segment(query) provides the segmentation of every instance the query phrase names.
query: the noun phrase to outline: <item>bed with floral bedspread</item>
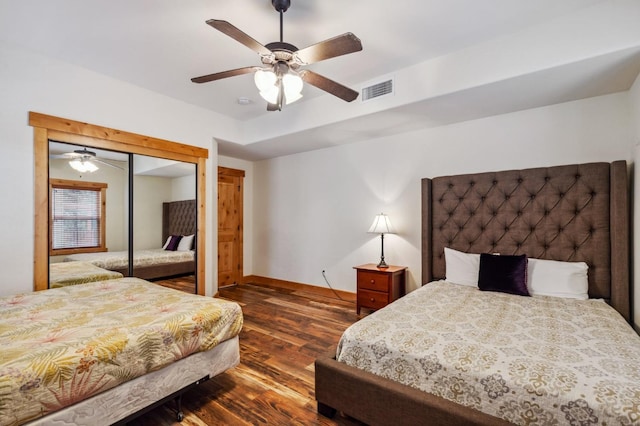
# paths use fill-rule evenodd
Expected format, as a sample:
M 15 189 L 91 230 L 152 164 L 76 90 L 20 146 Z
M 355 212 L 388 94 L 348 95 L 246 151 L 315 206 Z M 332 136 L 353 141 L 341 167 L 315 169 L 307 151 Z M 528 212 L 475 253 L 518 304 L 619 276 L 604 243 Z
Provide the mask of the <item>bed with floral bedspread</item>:
M 560 425 L 627 425 L 640 423 L 640 338 L 618 312 L 601 300 L 577 300 L 543 296 L 525 297 L 493 292 L 483 292 L 476 288 L 437 281 L 428 284 L 356 323 L 345 332 L 338 346 L 337 360 L 358 368 L 517 424 Z
M 238 335 L 243 323 L 241 308 L 234 302 L 189 294 L 161 287 L 137 278 L 118 279 L 63 287 L 49 290 L 0 298 L 0 425 L 15 425 L 36 419 L 63 408 L 196 353 L 209 350 L 224 341 Z

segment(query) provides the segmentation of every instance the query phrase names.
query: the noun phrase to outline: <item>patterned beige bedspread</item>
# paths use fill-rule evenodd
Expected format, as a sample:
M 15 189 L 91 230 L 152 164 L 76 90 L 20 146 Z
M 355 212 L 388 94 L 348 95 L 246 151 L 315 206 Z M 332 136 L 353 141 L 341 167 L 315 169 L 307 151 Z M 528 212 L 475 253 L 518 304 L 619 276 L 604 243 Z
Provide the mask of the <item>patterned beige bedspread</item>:
M 0 298 L 0 425 L 15 425 L 37 418 L 162 367 L 196 352 L 205 351 L 238 334 L 244 321 L 238 303 L 189 294 L 169 289 L 135 278 L 122 278 Z
M 475 288 L 440 281 L 428 284 L 356 323 L 345 332 L 338 346 L 337 360 L 521 425 L 589 425 L 640 424 L 640 338 L 616 311 L 600 300 L 581 301 L 549 297 L 526 297 L 481 291 Z
M 123 274 L 117 272 L 104 269 L 87 262 L 74 261 L 72 262 L 67 262 L 53 263 L 49 265 L 49 287 L 54 288 L 91 282 L 100 281 L 111 279 L 122 278 Z
M 186 262 L 194 260 L 194 251 L 170 251 L 162 249 L 150 249 L 146 250 L 134 250 L 134 267 L 139 267 L 170 263 Z M 106 269 L 119 269 L 128 267 L 128 251 L 118 251 L 116 252 L 109 252 L 87 253 L 69 255 L 64 258 L 64 262 L 75 261 L 82 261 L 89 262 L 99 267 Z

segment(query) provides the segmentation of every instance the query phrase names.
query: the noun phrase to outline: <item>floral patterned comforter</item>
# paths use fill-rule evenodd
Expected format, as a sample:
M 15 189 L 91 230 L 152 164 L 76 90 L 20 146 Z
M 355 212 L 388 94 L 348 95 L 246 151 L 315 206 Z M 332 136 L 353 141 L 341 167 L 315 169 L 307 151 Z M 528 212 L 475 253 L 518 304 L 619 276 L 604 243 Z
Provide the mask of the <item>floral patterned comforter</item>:
M 111 279 L 122 278 L 123 274 L 117 272 L 104 269 L 87 262 L 74 261 L 70 262 L 50 263 L 49 268 L 50 275 L 49 284 L 50 288 L 54 288 L 91 282 L 100 281 Z
M 165 250 L 161 249 L 134 250 L 134 267 L 138 267 L 149 266 L 168 263 L 173 263 L 193 261 L 195 257 L 195 252 L 191 250 L 185 251 L 175 251 Z M 116 251 L 112 252 L 82 253 L 65 256 L 64 262 L 77 261 L 89 262 L 99 267 L 106 269 L 119 269 L 128 267 L 128 251 Z
M 587 425 L 640 424 L 640 338 L 616 311 L 601 300 L 574 300 L 549 297 L 524 297 L 492 292 L 484 292 L 475 288 L 439 281 L 428 284 L 356 323 L 346 330 L 339 343 L 336 359 L 350 365 L 521 425 Z
M 196 352 L 209 350 L 221 342 L 237 335 L 242 327 L 243 319 L 239 305 L 233 302 L 189 294 L 169 289 L 135 278 L 122 278 L 0 298 L 0 425 L 16 425 L 40 417 L 144 374 L 153 371 Z

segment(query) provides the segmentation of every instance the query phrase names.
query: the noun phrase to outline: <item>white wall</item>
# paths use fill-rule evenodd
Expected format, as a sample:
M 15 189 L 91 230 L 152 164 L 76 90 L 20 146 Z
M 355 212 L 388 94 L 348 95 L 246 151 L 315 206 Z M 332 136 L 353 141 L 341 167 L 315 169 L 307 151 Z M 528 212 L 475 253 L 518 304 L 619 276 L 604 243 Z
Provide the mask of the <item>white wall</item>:
M 190 175 L 174 178 L 171 181 L 171 199 L 167 201 L 176 201 L 187 200 L 196 198 L 196 177 L 195 173 L 192 175 Z M 213 173 L 213 171 L 209 171 L 209 173 Z
M 211 136 L 216 135 L 232 140 L 236 137 L 237 123 L 211 112 L 81 68 L 22 50 L 0 41 L 0 150 L 11 155 L 0 156 L 0 168 L 8 178 L 0 180 L 0 193 L 7 202 L 0 204 L 0 215 L 5 225 L 5 240 L 12 243 L 0 246 L 0 269 L 3 273 L 0 289 L 0 294 L 9 294 L 33 290 L 34 181 L 33 176 L 33 130 L 28 124 L 28 112 L 33 111 L 201 147 L 209 149 L 209 159 L 207 163 L 208 178 L 206 200 L 208 206 L 214 205 L 214 196 L 216 185 L 217 145 Z M 214 242 L 217 238 L 217 209 L 207 209 L 207 242 L 206 271 L 214 270 L 216 261 Z M 205 287 L 207 294 L 212 295 L 217 288 L 214 274 L 207 273 Z
M 253 252 L 254 208 L 254 170 L 253 172 L 254 162 L 218 155 L 218 165 L 224 167 L 246 171 L 243 186 L 243 276 L 253 275 Z M 260 212 L 255 214 L 259 216 Z
M 171 183 L 172 179 L 164 177 L 150 176 L 134 176 L 134 207 L 133 246 L 134 250 L 145 249 L 152 249 L 161 248 L 165 241 L 162 241 L 163 209 L 163 202 L 171 201 Z
M 420 244 L 420 178 L 452 174 L 598 161 L 631 160 L 634 141 L 627 93 L 621 93 L 547 107 L 529 110 L 370 141 L 256 162 L 254 169 L 254 206 L 253 273 L 257 275 L 323 286 L 322 269 L 334 288 L 355 292 L 355 273 L 352 266 L 378 261 L 380 256 L 380 236 L 366 233 L 376 213 L 388 213 L 399 234 L 385 236 L 385 256 L 387 263 L 409 266 L 409 290 L 421 285 Z

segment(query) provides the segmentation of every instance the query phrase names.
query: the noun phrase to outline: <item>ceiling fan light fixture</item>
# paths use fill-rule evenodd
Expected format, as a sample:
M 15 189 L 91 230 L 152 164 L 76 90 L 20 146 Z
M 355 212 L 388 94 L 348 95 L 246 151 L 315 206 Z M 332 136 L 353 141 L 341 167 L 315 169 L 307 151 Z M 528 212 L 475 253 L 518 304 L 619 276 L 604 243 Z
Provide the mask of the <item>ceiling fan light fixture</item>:
M 295 102 L 303 97 L 301 92 L 303 87 L 303 81 L 299 74 L 289 69 L 281 78 L 279 83 L 279 78 L 277 73 L 268 69 L 258 69 L 254 76 L 254 81 L 260 92 L 262 98 L 271 104 L 278 104 L 279 91 L 279 87 L 283 86 L 285 103 L 288 104 Z
M 268 90 L 262 91 L 259 92 L 261 97 L 266 101 L 271 104 L 277 104 L 278 97 L 279 91 L 278 87 L 275 86 L 271 86 Z
M 292 103 L 302 98 L 302 94 L 303 82 L 302 78 L 296 73 L 292 71 L 290 71 L 282 77 L 282 85 L 283 85 L 286 104 Z
M 74 159 L 69 161 L 69 165 L 75 170 L 82 173 L 88 173 L 86 172 L 92 173 L 100 169 L 96 165 L 89 161 L 82 159 Z
M 276 73 L 269 69 L 260 69 L 255 72 L 254 77 L 254 81 L 256 85 L 260 92 L 267 92 L 271 89 L 276 86 L 277 78 Z

